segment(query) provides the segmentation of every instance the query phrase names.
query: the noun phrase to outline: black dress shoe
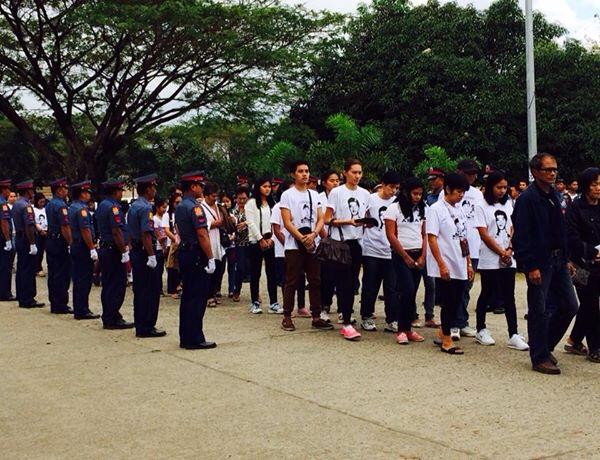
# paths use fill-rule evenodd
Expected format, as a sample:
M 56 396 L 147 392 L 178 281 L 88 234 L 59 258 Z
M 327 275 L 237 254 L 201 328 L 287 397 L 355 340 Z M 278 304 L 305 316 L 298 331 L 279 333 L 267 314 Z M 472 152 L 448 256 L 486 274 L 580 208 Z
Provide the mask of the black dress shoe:
M 125 320 L 121 319 L 114 323 L 105 323 L 103 326 L 104 329 L 112 330 L 125 329 L 130 329 L 134 327 L 134 323 L 126 322 Z
M 533 366 L 532 368 L 534 371 L 549 375 L 557 375 L 561 374 L 561 370 L 549 360 L 546 361 Z
M 41 308 L 45 306 L 45 304 L 43 303 L 38 302 L 34 301 L 33 303 L 26 305 L 20 305 L 20 308 L 32 309 L 33 308 Z
M 56 309 L 52 310 L 51 308 L 51 313 L 54 314 L 71 314 L 73 313 L 73 309 L 69 307 L 63 307 L 65 308 Z
M 74 319 L 79 320 L 87 320 L 96 319 L 100 318 L 100 315 L 96 314 L 93 314 L 93 313 L 89 311 L 85 313 L 80 315 L 77 315 L 79 314 L 74 315 Z
M 0 299 L 0 301 L 15 301 L 16 299 L 16 297 L 11 295 L 11 296 L 4 298 Z
M 136 337 L 141 338 L 142 338 L 163 337 L 167 335 L 166 331 L 154 328 L 150 331 L 144 332 L 136 332 Z
M 559 365 L 558 364 L 558 361 L 556 357 L 551 353 L 549 353 L 549 359 L 551 363 L 555 366 Z
M 182 346 L 180 347 L 188 350 L 205 349 L 212 349 L 217 347 L 217 344 L 213 342 L 202 342 L 201 344 Z

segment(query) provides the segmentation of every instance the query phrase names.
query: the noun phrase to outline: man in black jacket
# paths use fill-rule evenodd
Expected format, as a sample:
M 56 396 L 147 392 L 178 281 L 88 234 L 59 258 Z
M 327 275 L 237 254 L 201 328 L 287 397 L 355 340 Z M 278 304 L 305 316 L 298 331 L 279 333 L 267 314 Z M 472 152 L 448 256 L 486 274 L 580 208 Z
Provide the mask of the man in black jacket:
M 560 374 L 556 359 L 551 352 L 564 335 L 577 310 L 578 306 L 567 263 L 567 244 L 565 222 L 560 203 L 560 198 L 553 185 L 556 180 L 558 171 L 556 159 L 550 154 L 538 154 L 531 160 L 529 165 L 535 180 L 520 196 L 516 202 L 513 217 L 514 232 L 513 239 L 514 255 L 520 268 L 526 274 L 528 289 L 528 327 L 530 354 L 533 370 L 547 374 Z

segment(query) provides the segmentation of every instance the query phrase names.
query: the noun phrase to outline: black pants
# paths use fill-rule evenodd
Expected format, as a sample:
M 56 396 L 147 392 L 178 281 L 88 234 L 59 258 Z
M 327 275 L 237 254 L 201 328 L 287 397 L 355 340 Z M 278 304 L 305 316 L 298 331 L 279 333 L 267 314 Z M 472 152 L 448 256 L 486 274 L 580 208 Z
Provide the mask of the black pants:
M 335 270 L 334 283 L 337 297 L 338 309 L 343 315 L 343 321 L 345 325 L 350 324 L 354 301 L 356 285 L 356 281 L 360 268 L 362 257 L 362 248 L 357 240 L 346 240 L 346 244 L 349 246 L 352 258 L 352 263 Z
M 43 262 L 44 254 L 46 250 L 47 236 L 37 233 L 35 238 L 38 251 L 36 257 L 36 273 L 43 271 Z
M 386 322 L 390 323 L 396 320 L 394 313 L 394 305 L 397 305 L 396 279 L 391 259 L 385 259 L 368 256 L 362 256 L 363 271 L 361 299 L 361 316 L 363 320 L 369 318 L 373 315 L 378 293 L 383 282 L 384 303 Z
M 485 323 L 488 305 L 496 306 L 503 305 L 508 327 L 508 332 L 509 338 L 518 333 L 516 306 L 515 303 L 515 280 L 516 270 L 512 268 L 501 268 L 503 269 L 485 270 L 480 270 L 481 292 L 477 302 L 476 310 L 477 324 L 477 331 L 487 328 Z
M 456 323 L 456 318 L 459 311 L 463 306 L 464 292 L 468 284 L 468 280 L 457 280 L 459 279 L 444 280 L 441 278 L 436 278 L 435 283 L 437 293 L 439 290 L 441 305 L 441 316 L 442 330 L 444 335 L 450 335 L 450 330 Z
M 589 351 L 596 351 L 600 350 L 600 313 L 599 309 L 600 295 L 600 277 L 590 277 L 587 286 L 576 286 L 577 293 L 580 301 L 580 305 L 570 337 L 575 344 L 580 344 L 585 337 Z
M 68 305 L 70 280 L 71 276 L 71 260 L 67 243 L 62 237 L 46 237 L 46 254 L 48 270 L 47 277 L 48 294 L 49 298 L 51 311 L 58 311 L 66 309 Z
M 325 264 L 321 264 L 321 295 L 322 299 L 323 309 L 329 313 L 331 306 L 333 303 L 333 297 L 335 293 L 335 272 L 329 267 Z
M 205 312 L 208 298 L 209 284 L 209 276 L 205 270 L 207 263 L 207 259 L 200 248 L 190 249 L 186 249 L 180 248 L 179 257 L 179 267 L 182 283 L 182 292 L 180 300 L 180 320 L 179 325 L 180 345 L 183 347 L 197 345 L 206 341 L 203 331 L 203 319 Z
M 396 275 L 397 303 L 395 320 L 398 320 L 398 330 L 402 332 L 407 332 L 411 330 L 411 322 L 417 318 L 416 296 L 422 276 L 422 270 L 409 267 L 400 256 L 395 253 L 392 256 L 393 269 Z M 420 256 L 421 251 L 418 251 Z
M 215 259 L 215 270 L 212 274 L 208 275 L 209 277 L 209 283 L 208 298 L 211 299 L 215 297 L 220 287 L 219 279 L 222 279 L 222 273 L 224 269 L 223 261 Z
M 159 286 L 159 295 L 164 293 L 163 292 L 163 277 L 165 265 L 165 261 L 164 252 L 160 250 L 155 252 L 155 253 L 157 260 L 157 267 L 156 267 Z
M 176 294 L 178 288 L 180 284 L 180 274 L 178 269 L 174 268 L 167 268 L 167 294 Z
M 4 249 L 6 242 L 3 238 L 0 238 L 0 301 L 7 300 L 12 297 L 12 263 L 11 263 L 14 250 L 6 251 Z
M 235 293 L 239 295 L 241 291 L 244 280 L 249 272 L 249 246 L 238 246 L 235 248 L 236 252 L 236 270 Z
M 277 286 L 274 248 L 264 251 L 261 250 L 259 244 L 250 244 L 248 251 L 250 272 L 250 282 L 251 298 L 252 302 L 257 302 L 259 295 L 259 285 L 262 269 L 262 263 L 264 259 L 267 282 L 267 288 L 271 305 L 277 302 Z
M 84 315 L 90 311 L 89 306 L 89 294 L 91 290 L 93 275 L 94 263 L 90 256 L 89 250 L 86 244 L 82 241 L 71 244 L 70 254 L 72 265 L 73 297 L 73 307 L 75 316 Z
M 29 255 L 30 245 L 26 237 L 18 237 L 16 240 L 16 252 L 17 256 L 16 273 L 16 294 L 19 306 L 28 306 L 34 304 L 36 293 L 36 281 L 37 255 Z
M 123 318 L 120 313 L 120 309 L 124 301 L 127 283 L 127 274 L 125 264 L 121 263 L 121 253 L 115 246 L 109 247 L 102 247 L 98 250 L 101 271 L 102 287 L 101 293 L 102 315 L 102 320 L 105 325 L 113 324 Z
M 158 277 L 158 267 L 152 268 L 147 266 L 148 257 L 146 253 L 143 249 L 133 249 L 130 254 L 131 258 L 133 281 L 133 302 L 134 318 L 136 333 L 148 333 L 155 327 L 158 316 L 160 297 L 160 285 Z

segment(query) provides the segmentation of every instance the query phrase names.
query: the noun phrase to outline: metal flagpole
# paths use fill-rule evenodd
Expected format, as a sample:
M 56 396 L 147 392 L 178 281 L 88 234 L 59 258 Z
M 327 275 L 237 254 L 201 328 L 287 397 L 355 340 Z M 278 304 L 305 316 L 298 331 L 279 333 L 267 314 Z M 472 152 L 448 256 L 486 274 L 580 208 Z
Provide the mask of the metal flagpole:
M 526 26 L 526 67 L 527 99 L 528 140 L 528 158 L 530 159 L 537 154 L 537 138 L 536 115 L 535 86 L 534 52 L 533 19 L 532 0 L 525 0 Z

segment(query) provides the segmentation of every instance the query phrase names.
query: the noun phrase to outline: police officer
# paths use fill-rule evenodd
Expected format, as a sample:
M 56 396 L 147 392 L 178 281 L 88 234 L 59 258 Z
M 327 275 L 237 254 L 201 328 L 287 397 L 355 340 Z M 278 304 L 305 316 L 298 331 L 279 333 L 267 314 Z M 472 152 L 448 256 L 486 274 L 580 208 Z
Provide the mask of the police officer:
M 208 298 L 209 286 L 209 275 L 214 273 L 216 265 L 212 253 L 206 218 L 197 199 L 202 198 L 202 174 L 198 172 L 192 172 L 181 177 L 182 187 L 184 196 L 182 201 L 175 211 L 175 221 L 178 228 L 181 241 L 179 248 L 179 265 L 182 282 L 182 292 L 180 302 L 180 347 L 187 349 L 207 349 L 216 347 L 216 343 L 206 341 L 203 331 L 203 319 Z
M 69 254 L 69 247 L 72 242 L 71 230 L 69 224 L 68 207 L 66 201 L 68 194 L 68 185 L 65 178 L 60 178 L 50 183 L 52 198 L 45 206 L 48 229 L 46 248 L 48 271 L 47 283 L 51 314 L 67 314 L 74 312 L 68 305 L 71 270 L 71 260 Z
M 131 246 L 131 260 L 133 279 L 133 298 L 134 320 L 137 337 L 160 337 L 165 336 L 166 332 L 155 327 L 158 315 L 160 296 L 160 272 L 157 268 L 157 260 L 154 250 L 156 246 L 156 237 L 154 231 L 152 207 L 151 201 L 153 201 L 156 194 L 157 174 L 152 174 L 134 179 L 139 198 L 132 203 L 127 215 L 127 225 Z
M 12 235 L 13 227 L 10 209 L 7 202 L 8 197 L 10 193 L 11 181 L 6 179 L 0 181 L 0 301 L 12 301 L 16 299 L 12 293 L 12 266 L 11 259 L 13 251 Z
M 99 315 L 92 313 L 89 308 L 89 295 L 92 284 L 94 262 L 98 260 L 98 254 L 94 242 L 95 238 L 91 215 L 87 207 L 91 196 L 91 181 L 84 181 L 71 186 L 73 202 L 69 208 L 69 221 L 71 226 L 72 240 L 70 255 L 72 264 L 73 298 L 74 319 L 80 320 L 97 319 Z
M 110 180 L 102 183 L 106 196 L 104 200 L 99 204 L 96 215 L 100 240 L 99 247 L 99 260 L 101 269 L 102 291 L 101 289 L 102 317 L 104 329 L 126 329 L 133 328 L 134 324 L 124 320 L 120 312 L 125 296 L 127 281 L 127 275 L 125 265 L 129 260 L 129 254 L 124 237 L 125 220 L 121 208 L 120 202 L 122 198 L 124 183 L 117 180 Z
M 33 197 L 34 193 L 33 181 L 29 179 L 15 185 L 19 196 L 12 209 L 12 216 L 14 224 L 16 236 L 15 241 L 17 257 L 16 276 L 16 291 L 19 307 L 24 308 L 37 308 L 42 307 L 46 304 L 35 301 L 36 289 L 36 270 L 38 249 L 35 243 L 35 221 L 34 212 L 30 201 Z

